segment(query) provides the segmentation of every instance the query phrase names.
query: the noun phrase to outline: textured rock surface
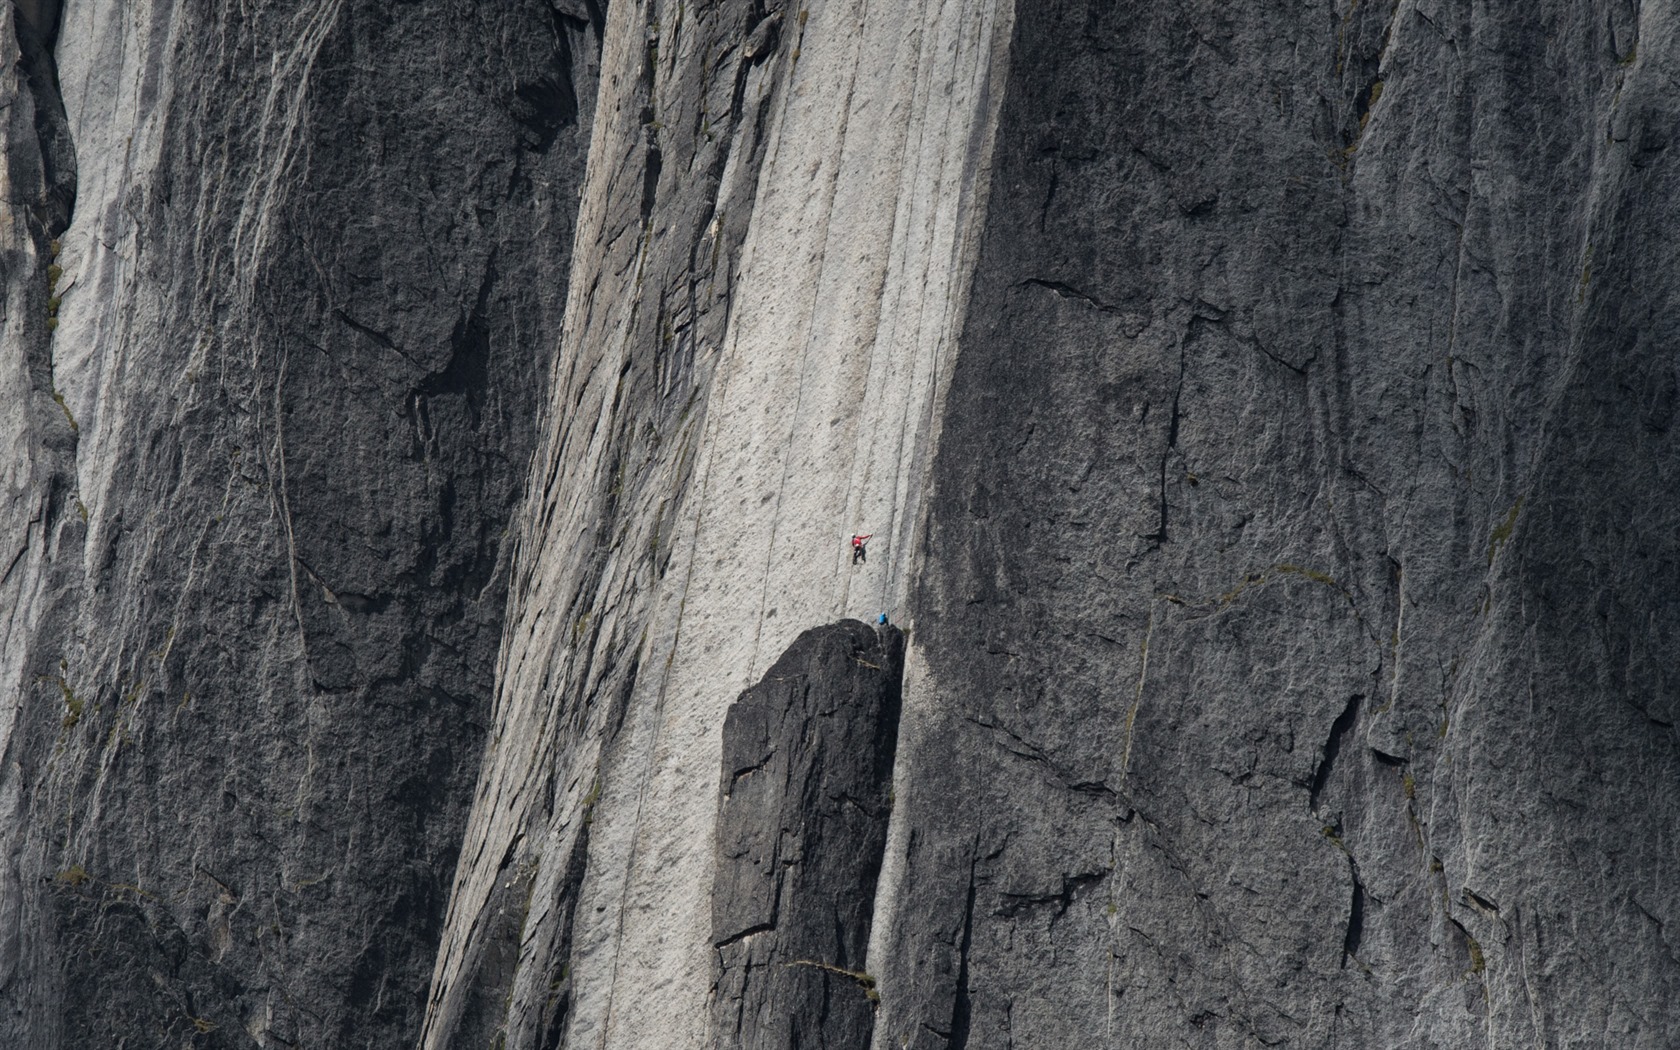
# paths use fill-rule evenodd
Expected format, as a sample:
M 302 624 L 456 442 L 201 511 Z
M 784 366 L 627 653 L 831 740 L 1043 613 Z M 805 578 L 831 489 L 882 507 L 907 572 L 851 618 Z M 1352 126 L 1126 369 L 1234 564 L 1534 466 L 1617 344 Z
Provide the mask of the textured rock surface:
M 526 473 L 549 350 L 556 343 L 600 28 L 587 5 L 316 3 L 126 5 L 76 1 L 19 7 L 16 38 L 5 19 L 7 118 L 5 413 L 4 743 L 0 828 L 7 864 L 0 890 L 0 1046 L 412 1046 L 483 735 L 506 591 L 504 532 Z M 56 21 L 57 85 L 16 60 Z
M 426 1046 L 482 1046 L 504 1031 L 509 1045 L 710 1046 L 712 830 L 723 713 L 806 627 L 848 616 L 873 619 L 908 587 L 913 534 L 966 285 L 956 278 L 970 270 L 1009 18 L 986 4 L 928 8 L 840 3 L 763 10 L 744 2 L 700 6 L 671 3 L 614 6 L 604 49 L 601 96 L 579 230 L 565 340 L 523 520 L 494 723 L 434 980 Z M 853 569 L 845 545 L 852 531 L 877 533 L 868 563 Z
M 1190 1047 L 1675 1045 L 1677 749 L 1674 672 L 1658 657 L 1674 639 L 1674 391 L 1673 168 L 1675 17 L 1661 5 L 1422 3 L 1251 8 L 1199 5 L 1047 5 L 1018 28 L 982 255 L 949 399 L 919 591 L 898 772 L 899 878 L 883 893 L 871 966 L 881 979 L 880 1047 L 1048 1045 Z
M 712 941 L 719 953 L 713 1011 L 717 1044 L 759 1050 L 823 1047 L 868 1049 L 878 994 L 863 964 L 892 801 L 890 787 L 901 697 L 903 638 L 894 627 L 877 631 L 855 620 L 804 632 L 755 686 L 730 708 L 723 728 L 716 872 L 713 885 Z
M 1680 15 L 1641 0 L 1050 3 L 739 0 L 400 5 L 292 0 L 193 7 L 29 0 L 0 36 L 0 130 L 4 135 L 0 351 L 0 675 L 0 1044 L 694 1049 L 738 1043 L 906 1047 L 1672 1047 L 1680 1044 L 1680 679 L 1677 240 Z M 885 850 L 879 819 L 732 779 L 761 730 L 793 787 L 855 776 L 878 799 L 883 676 L 835 654 L 883 610 L 906 628 Z M 766 881 L 749 862 L 794 842 L 848 888 L 831 927 L 801 866 Z M 851 532 L 877 534 L 866 566 L 847 560 Z

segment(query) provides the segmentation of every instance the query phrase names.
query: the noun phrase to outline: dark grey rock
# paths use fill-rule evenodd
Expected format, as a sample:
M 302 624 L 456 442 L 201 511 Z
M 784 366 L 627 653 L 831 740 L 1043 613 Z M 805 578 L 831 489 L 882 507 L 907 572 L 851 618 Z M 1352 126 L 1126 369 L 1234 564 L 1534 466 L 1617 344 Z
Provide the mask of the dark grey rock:
M 42 598 L 7 620 L 4 648 L 26 664 L 5 695 L 23 705 L 5 752 L 15 882 L 2 888 L 9 958 L 0 987 L 0 1045 L 26 1047 L 146 1045 L 404 1047 L 414 1045 L 483 734 L 506 595 L 506 529 L 522 486 L 561 315 L 601 29 L 538 2 L 510 5 L 275 4 L 170 10 L 151 23 L 82 9 L 56 41 L 61 68 L 75 49 L 125 55 L 133 75 L 79 111 L 82 169 L 122 153 L 122 107 L 139 112 L 130 140 L 161 142 L 154 164 L 137 143 L 128 183 L 77 195 L 69 220 L 58 333 L 35 332 L 44 359 L 33 394 L 48 406 L 37 447 L 68 442 L 75 461 L 40 484 L 41 524 L 19 542 L 49 561 Z M 49 204 L 55 197 L 57 117 L 38 135 Z M 49 206 L 39 222 L 35 282 L 61 225 Z
M 33 111 L 32 116 L 38 150 L 31 150 L 27 143 L 18 142 L 18 159 L 39 157 L 40 181 L 36 199 L 28 202 L 39 229 L 51 238 L 65 230 L 76 201 L 76 159 L 60 88 L 54 50 L 62 11 L 58 0 L 22 0 L 13 7 L 13 23 L 18 49 L 17 73 L 27 88 Z M 26 178 L 14 189 L 29 186 L 34 180 Z M 25 203 L 25 198 L 15 198 L 15 203 Z
M 743 1050 L 791 1050 L 799 1047 L 868 1048 L 878 994 L 864 961 L 891 805 L 891 778 L 901 699 L 903 637 L 895 627 L 877 630 L 855 620 L 806 631 L 730 709 L 723 730 L 716 873 L 712 903 L 712 938 L 718 954 L 714 1011 L 718 1040 Z
M 1670 1046 L 1678 1042 L 1675 851 L 1680 752 L 1673 719 L 1676 534 L 1672 246 L 1677 173 L 1665 143 L 1675 123 L 1673 15 L 1627 4 L 1368 4 L 1344 8 L 1047 4 L 1019 20 L 985 245 L 944 424 L 914 637 L 928 674 L 908 682 L 898 815 L 912 828 L 881 977 L 883 1046 L 1411 1047 Z

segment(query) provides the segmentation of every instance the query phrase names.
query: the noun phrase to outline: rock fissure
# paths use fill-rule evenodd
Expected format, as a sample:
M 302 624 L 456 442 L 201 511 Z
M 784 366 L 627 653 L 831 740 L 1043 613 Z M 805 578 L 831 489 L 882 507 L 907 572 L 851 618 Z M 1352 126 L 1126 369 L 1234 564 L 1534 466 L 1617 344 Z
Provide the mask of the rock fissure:
M 60 0 L 24 0 L 13 5 L 12 26 L 18 48 L 18 68 L 34 106 L 33 126 L 41 169 L 41 198 L 28 202 L 40 227 L 42 240 L 54 242 L 68 228 L 74 216 L 78 179 L 76 149 L 64 103 L 55 53 L 62 27 L 62 12 Z
M 1363 696 L 1355 693 L 1349 700 L 1346 706 L 1331 725 L 1327 739 L 1321 750 L 1319 759 L 1315 765 L 1309 787 L 1309 809 L 1317 813 L 1322 794 L 1329 781 L 1332 770 L 1340 754 L 1343 738 L 1354 728 Z

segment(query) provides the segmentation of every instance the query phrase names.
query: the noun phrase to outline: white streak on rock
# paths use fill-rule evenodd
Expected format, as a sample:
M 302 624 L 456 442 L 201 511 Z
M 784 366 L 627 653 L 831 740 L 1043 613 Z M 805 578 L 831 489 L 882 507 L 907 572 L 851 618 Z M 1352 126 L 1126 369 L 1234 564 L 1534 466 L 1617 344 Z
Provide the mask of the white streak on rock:
M 535 902 L 549 900 L 564 856 L 587 820 L 589 864 L 575 912 L 570 973 L 572 1003 L 566 1046 L 709 1047 L 710 899 L 720 733 L 725 709 L 804 628 L 843 617 L 913 619 L 904 600 L 942 393 L 954 355 L 988 180 L 991 136 L 1013 15 L 1009 4 L 813 3 L 770 63 L 785 63 L 726 335 L 710 360 L 696 470 L 682 508 L 645 504 L 619 535 L 595 593 L 584 597 L 584 547 L 600 515 L 588 483 L 603 476 L 617 376 L 628 351 L 603 333 L 628 334 L 636 302 L 573 295 L 544 448 L 536 459 L 498 691 L 496 726 L 466 842 L 434 983 L 426 1046 L 443 1046 L 485 933 L 503 859 L 539 843 Z M 622 164 L 630 140 L 616 112 L 642 58 L 644 13 L 613 7 L 603 63 L 603 85 L 574 264 L 573 288 L 593 289 L 610 248 L 612 195 L 634 192 Z M 644 630 L 639 674 L 622 729 L 603 746 L 599 724 L 554 725 L 596 675 L 609 637 Z M 676 513 L 671 564 L 651 594 L 618 555 L 642 542 L 654 514 Z M 529 946 L 555 918 L 534 902 L 521 940 Z M 852 566 L 847 542 L 852 533 L 874 533 L 866 565 Z M 533 807 L 554 791 L 548 830 L 529 828 Z M 540 985 L 528 971 L 515 978 L 515 1007 Z M 641 626 L 584 621 L 589 617 L 641 616 Z M 647 469 L 679 474 L 679 450 Z M 614 310 L 622 320 L 605 323 L 589 311 Z

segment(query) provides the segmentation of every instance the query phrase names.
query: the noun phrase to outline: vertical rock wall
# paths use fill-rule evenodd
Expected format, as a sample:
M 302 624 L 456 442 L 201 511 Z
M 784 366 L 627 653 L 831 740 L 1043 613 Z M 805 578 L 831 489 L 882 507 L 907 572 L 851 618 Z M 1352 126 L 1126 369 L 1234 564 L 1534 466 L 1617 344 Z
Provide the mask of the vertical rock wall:
M 710 1046 L 712 831 L 723 712 L 805 627 L 850 615 L 874 620 L 902 595 L 945 375 L 961 318 L 1011 15 L 1007 5 L 719 4 L 659 3 L 615 7 L 603 59 L 603 91 L 579 231 L 565 341 L 528 505 L 500 674 L 496 719 L 436 972 L 426 1045 L 481 1045 L 504 1031 L 509 1045 Z M 853 532 L 877 533 L 867 564 L 852 568 L 846 542 Z
M 1680 1046 L 1676 679 L 1675 186 L 1675 15 L 1640 0 L 1110 4 L 752 0 L 393 5 L 360 0 L 129 4 L 20 0 L 0 27 L 0 756 L 0 1046 L 710 1047 L 716 1045 L 1354 1047 Z M 898 638 L 844 618 L 905 623 L 901 697 Z M 850 562 L 850 534 L 874 533 L 867 563 Z
M 7 505 L 0 841 L 9 859 L 0 891 L 0 1044 L 29 1047 L 136 1045 L 394 1047 L 412 1045 L 482 738 L 505 599 L 505 532 L 536 437 L 534 417 L 565 296 L 568 254 L 601 26 L 596 6 L 344 3 L 70 3 L 21 6 L 2 32 L 9 110 L 5 344 Z M 27 58 L 46 26 L 56 27 L 56 79 Z
M 894 878 L 877 899 L 878 1046 L 1672 1046 L 1680 1036 L 1676 1011 L 1676 681 L 1665 661 L 1680 615 L 1673 593 L 1675 525 L 1673 158 L 1675 19 L 1661 4 L 1396 3 L 1347 5 L 1048 5 L 1018 24 L 985 237 L 936 462 L 898 765 Z
M 1 1024 L 18 1031 L 17 1014 L 24 1013 L 23 1028 L 48 1047 L 58 1043 L 58 1018 L 35 1007 L 45 989 L 18 996 L 19 986 L 37 983 L 26 966 L 40 949 L 32 928 L 38 904 L 23 897 L 39 872 L 15 851 L 30 814 L 26 789 L 14 768 L 24 744 L 19 732 L 26 691 L 36 671 L 29 641 L 54 598 L 53 564 L 80 540 L 67 480 L 73 470 L 74 434 L 53 394 L 49 317 L 51 241 L 63 228 L 64 217 L 52 206 L 54 181 L 37 117 L 54 111 L 55 98 L 35 95 L 41 79 L 40 54 L 50 46 L 50 27 L 39 8 L 20 8 L 0 22 L 0 186 L 0 288 L 4 312 L 0 319 L 0 466 L 0 671 L 7 701 L 0 708 L 0 751 L 8 763 L 0 775 L 0 837 L 6 847 L 0 860 L 0 985 L 14 996 Z

